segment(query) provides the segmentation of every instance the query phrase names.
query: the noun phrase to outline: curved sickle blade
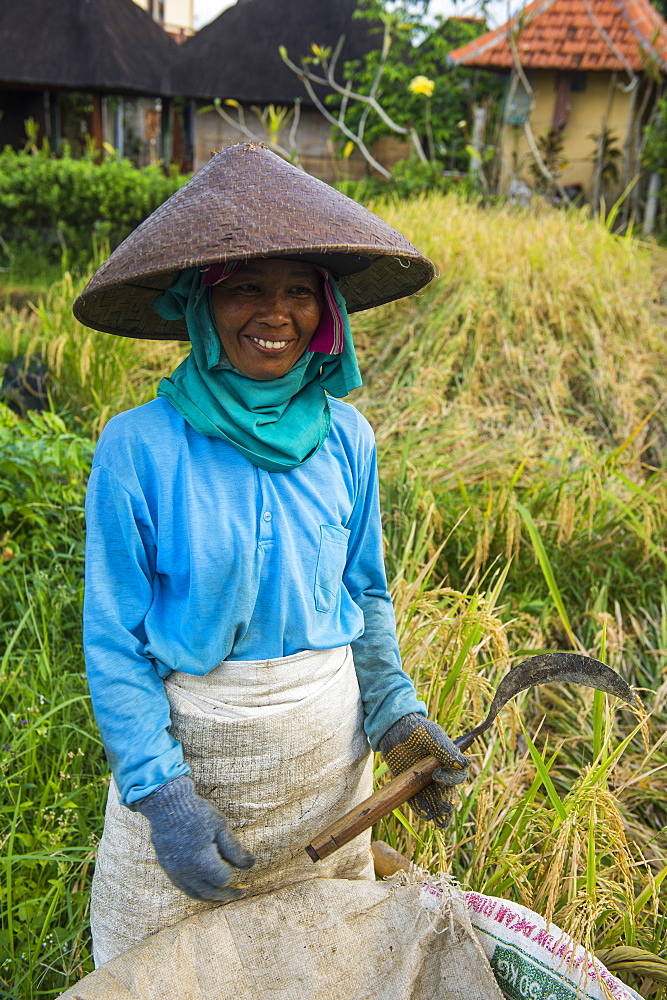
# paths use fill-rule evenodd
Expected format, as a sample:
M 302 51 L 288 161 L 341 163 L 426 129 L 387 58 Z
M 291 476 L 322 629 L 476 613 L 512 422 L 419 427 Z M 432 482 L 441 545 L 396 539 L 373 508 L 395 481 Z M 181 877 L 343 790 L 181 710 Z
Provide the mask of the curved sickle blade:
M 486 719 L 473 729 L 452 741 L 462 750 L 467 749 L 475 739 L 489 728 L 504 705 L 521 691 L 539 684 L 565 682 L 574 683 L 606 692 L 632 704 L 636 704 L 636 695 L 621 676 L 610 667 L 591 657 L 571 652 L 558 652 L 537 655 L 519 663 L 508 672 L 498 687 Z

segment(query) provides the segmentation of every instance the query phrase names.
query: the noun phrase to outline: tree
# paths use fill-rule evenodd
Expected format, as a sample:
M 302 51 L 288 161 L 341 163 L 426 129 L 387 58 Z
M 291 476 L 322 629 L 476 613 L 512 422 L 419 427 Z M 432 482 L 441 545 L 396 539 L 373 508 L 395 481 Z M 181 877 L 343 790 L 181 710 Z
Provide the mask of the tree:
M 433 23 L 426 22 L 431 0 L 402 0 L 398 3 L 390 3 L 386 0 L 360 0 L 357 18 L 390 26 L 391 46 L 378 94 L 383 107 L 393 120 L 406 127 L 414 127 L 431 159 L 436 159 L 450 169 L 465 167 L 469 161 L 466 146 L 469 142 L 466 129 L 461 123 L 471 123 L 473 107 L 499 90 L 498 78 L 490 74 L 448 66 L 448 53 L 483 33 L 487 29 L 483 19 L 436 17 Z M 344 76 L 351 79 L 355 88 L 364 91 L 370 86 L 378 68 L 381 52 L 375 48 L 362 60 L 346 64 Z M 387 126 L 376 116 L 370 115 L 365 132 L 368 142 L 388 133 Z M 361 108 L 350 108 L 350 123 L 361 114 Z M 428 82 L 433 84 L 429 94 L 426 88 Z
M 284 60 L 302 80 L 312 99 L 336 129 L 336 137 L 341 153 L 348 155 L 356 145 L 375 169 L 385 175 L 389 174 L 373 159 L 370 149 L 375 140 L 385 135 L 400 135 L 412 142 L 414 156 L 440 173 L 444 169 L 459 170 L 467 168 L 470 156 L 468 124 L 472 119 L 474 106 L 486 101 L 490 106 L 492 95 L 499 92 L 500 83 L 494 75 L 448 66 L 447 53 L 482 33 L 487 28 L 483 20 L 436 17 L 434 21 L 427 21 L 430 0 L 361 0 L 355 16 L 366 23 L 370 31 L 377 33 L 377 44 L 363 59 L 346 63 L 341 71 L 338 65 L 341 43 L 332 50 L 312 43 L 311 52 L 295 64 L 285 50 L 280 50 Z M 333 91 L 323 104 L 315 89 L 318 84 L 327 86 Z

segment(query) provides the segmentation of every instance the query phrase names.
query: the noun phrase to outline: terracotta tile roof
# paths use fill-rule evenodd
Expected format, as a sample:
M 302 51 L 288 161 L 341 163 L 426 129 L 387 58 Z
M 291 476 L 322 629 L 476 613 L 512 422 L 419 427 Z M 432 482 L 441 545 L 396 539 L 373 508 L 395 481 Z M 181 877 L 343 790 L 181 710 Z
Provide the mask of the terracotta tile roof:
M 449 61 L 456 65 L 488 69 L 511 69 L 513 62 L 508 33 L 513 31 L 520 60 L 525 68 L 579 71 L 624 70 L 629 65 L 636 73 L 645 68 L 647 57 L 655 59 L 663 70 L 667 68 L 667 24 L 648 0 L 534 0 L 503 25 L 449 54 Z

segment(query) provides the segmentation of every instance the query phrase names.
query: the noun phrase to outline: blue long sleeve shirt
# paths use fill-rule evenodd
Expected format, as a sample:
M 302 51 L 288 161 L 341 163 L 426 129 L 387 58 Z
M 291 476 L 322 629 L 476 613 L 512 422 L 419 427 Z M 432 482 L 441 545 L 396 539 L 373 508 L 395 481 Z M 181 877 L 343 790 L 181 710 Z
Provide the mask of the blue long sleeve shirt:
M 97 721 L 123 803 L 130 806 L 173 778 L 188 773 L 180 744 L 169 734 L 169 707 L 162 680 L 173 671 L 204 675 L 226 659 L 260 660 L 351 644 L 364 707 L 366 733 L 374 749 L 387 729 L 405 713 L 426 711 L 402 668 L 384 570 L 374 438 L 366 419 L 351 405 L 331 398 L 331 431 L 314 458 L 290 472 L 270 473 L 255 466 L 223 440 L 207 437 L 192 429 L 166 400 L 158 399 L 113 418 L 102 433 L 95 455 L 86 500 L 87 541 L 84 643 L 90 690 Z

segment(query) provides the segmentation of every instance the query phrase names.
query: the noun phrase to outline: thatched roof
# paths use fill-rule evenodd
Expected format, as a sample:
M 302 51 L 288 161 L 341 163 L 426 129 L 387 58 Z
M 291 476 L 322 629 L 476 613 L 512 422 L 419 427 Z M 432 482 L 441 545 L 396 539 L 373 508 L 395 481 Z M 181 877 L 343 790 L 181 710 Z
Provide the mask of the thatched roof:
M 172 94 L 168 84 L 170 67 L 178 46 L 149 15 L 132 0 L 4 0 L 0 5 L 0 85 L 65 88 L 89 92 L 130 93 L 157 96 Z
M 351 19 L 358 0 L 240 0 L 181 46 L 176 58 L 172 81 L 175 91 L 184 96 L 209 100 L 216 98 L 232 98 L 245 103 L 290 103 L 298 97 L 310 103 L 299 79 L 283 64 L 277 48 L 284 44 L 293 62 L 310 53 L 311 44 L 334 47 L 341 35 L 347 36 L 336 76 L 340 80 L 344 61 L 359 58 L 368 51 L 381 46 L 381 34 L 369 33 L 368 21 Z

